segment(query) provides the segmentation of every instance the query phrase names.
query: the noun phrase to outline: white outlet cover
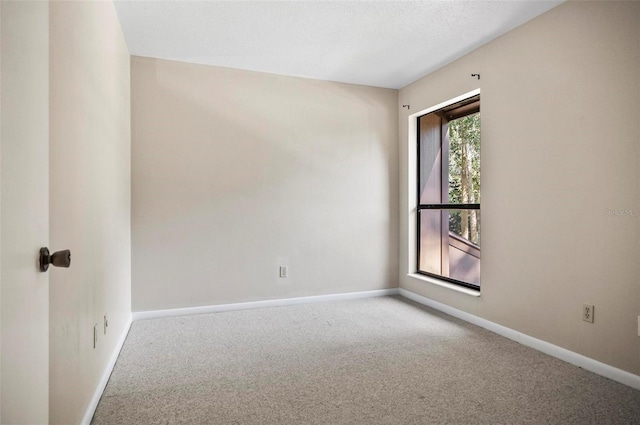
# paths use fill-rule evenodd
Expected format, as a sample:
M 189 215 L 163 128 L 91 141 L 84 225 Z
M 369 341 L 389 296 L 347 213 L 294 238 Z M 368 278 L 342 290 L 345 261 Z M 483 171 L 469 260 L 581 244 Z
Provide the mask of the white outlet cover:
M 594 323 L 594 314 L 595 306 L 593 305 L 584 304 L 583 307 L 583 318 L 582 316 L 583 321 L 590 323 Z M 587 310 L 589 310 L 589 314 L 587 317 Z

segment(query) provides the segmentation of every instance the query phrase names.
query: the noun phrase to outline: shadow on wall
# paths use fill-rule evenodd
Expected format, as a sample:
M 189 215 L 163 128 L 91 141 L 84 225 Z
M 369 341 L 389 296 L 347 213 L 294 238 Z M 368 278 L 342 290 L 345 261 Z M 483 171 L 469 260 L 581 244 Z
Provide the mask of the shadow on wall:
M 395 91 L 158 60 L 134 58 L 134 74 L 153 75 L 154 79 L 138 78 L 134 91 L 134 239 L 151 248 L 170 239 L 186 254 L 172 259 L 185 267 L 197 267 L 203 271 L 199 279 L 228 276 L 240 285 L 238 274 L 232 275 L 231 268 L 238 268 L 247 280 L 270 275 L 275 257 L 283 257 L 307 267 L 293 267 L 289 283 L 299 277 L 315 281 L 315 293 L 341 292 L 360 289 L 345 281 L 364 282 L 374 273 L 375 289 L 395 285 L 397 278 L 397 116 Z M 296 288 L 279 288 L 284 293 L 310 293 L 304 284 Z M 357 269 L 368 268 L 365 277 L 357 277 Z M 341 270 L 344 276 L 336 280 L 332 269 Z M 158 276 L 167 286 L 172 277 Z M 256 298 L 270 297 L 270 293 L 257 293 Z

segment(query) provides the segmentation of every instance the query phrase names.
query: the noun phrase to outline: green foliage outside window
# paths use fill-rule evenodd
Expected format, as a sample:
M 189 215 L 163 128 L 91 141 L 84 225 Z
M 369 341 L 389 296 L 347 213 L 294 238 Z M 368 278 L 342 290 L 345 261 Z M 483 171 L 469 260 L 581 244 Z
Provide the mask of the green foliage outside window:
M 480 113 L 475 113 L 449 122 L 448 131 L 450 152 L 449 153 L 449 203 L 472 204 L 480 203 Z M 464 210 L 460 211 L 451 211 L 449 217 L 450 231 L 476 244 L 480 245 L 480 219 L 479 210 Z

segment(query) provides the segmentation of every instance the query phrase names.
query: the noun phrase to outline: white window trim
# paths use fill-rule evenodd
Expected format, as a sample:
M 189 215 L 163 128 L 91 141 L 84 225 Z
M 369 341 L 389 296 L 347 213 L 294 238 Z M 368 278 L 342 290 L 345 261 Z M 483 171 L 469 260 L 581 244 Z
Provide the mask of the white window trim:
M 408 138 L 407 142 L 408 152 L 408 203 L 407 207 L 408 239 L 408 253 L 407 276 L 432 284 L 447 288 L 463 293 L 474 296 L 480 296 L 480 291 L 449 283 L 445 281 L 416 273 L 417 269 L 417 239 L 416 230 L 417 200 L 415 195 L 417 192 L 417 123 L 419 117 L 480 94 L 480 88 L 415 113 L 408 116 Z

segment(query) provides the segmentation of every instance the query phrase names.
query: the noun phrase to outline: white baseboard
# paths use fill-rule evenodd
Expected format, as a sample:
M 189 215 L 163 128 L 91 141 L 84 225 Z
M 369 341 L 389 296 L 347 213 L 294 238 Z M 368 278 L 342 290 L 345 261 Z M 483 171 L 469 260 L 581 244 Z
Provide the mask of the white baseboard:
M 124 343 L 132 323 L 132 318 L 130 315 L 122 333 L 113 351 L 110 359 L 95 390 L 91 400 L 86 410 L 81 423 L 83 425 L 90 425 L 99 402 L 105 389 Z
M 364 298 L 394 295 L 399 295 L 399 288 L 386 289 L 325 295 L 280 299 L 228 304 L 183 308 L 134 312 L 132 314 L 133 321 L 158 318 L 202 314 L 216 313 L 220 312 L 260 308 L 284 306 L 317 302 L 346 300 Z
M 422 304 L 481 327 L 507 338 L 534 349 L 564 361 L 633 388 L 640 390 L 640 376 L 631 373 L 614 367 L 539 339 L 530 336 L 471 314 L 401 288 L 398 293 L 402 296 Z

